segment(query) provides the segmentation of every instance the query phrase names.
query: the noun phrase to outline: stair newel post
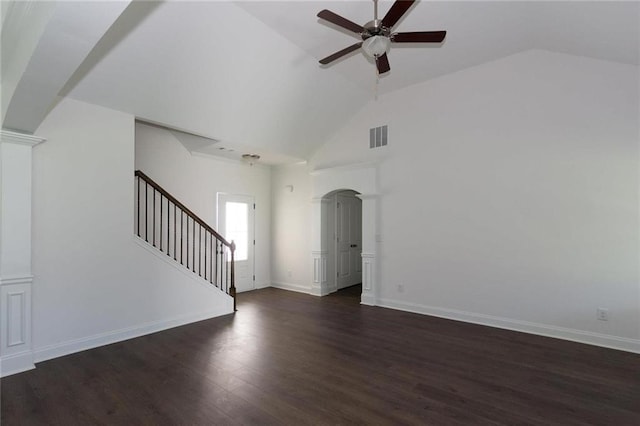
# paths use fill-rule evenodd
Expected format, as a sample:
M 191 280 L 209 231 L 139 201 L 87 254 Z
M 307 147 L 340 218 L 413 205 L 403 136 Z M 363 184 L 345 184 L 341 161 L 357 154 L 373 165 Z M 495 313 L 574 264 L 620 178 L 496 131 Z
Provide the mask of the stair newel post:
M 233 297 L 234 313 L 236 310 L 236 298 L 235 275 L 235 254 L 236 244 L 232 239 L 230 247 L 231 253 L 231 286 L 228 294 Z

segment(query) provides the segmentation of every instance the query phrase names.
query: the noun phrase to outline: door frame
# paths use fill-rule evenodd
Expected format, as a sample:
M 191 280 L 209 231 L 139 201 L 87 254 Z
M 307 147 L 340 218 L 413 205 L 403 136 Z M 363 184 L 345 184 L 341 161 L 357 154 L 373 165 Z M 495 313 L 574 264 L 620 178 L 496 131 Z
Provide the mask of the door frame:
M 334 262 L 335 268 L 333 272 L 334 275 L 335 285 L 331 286 L 333 291 L 336 291 L 359 283 L 352 283 L 344 287 L 340 287 L 340 278 L 339 274 L 340 268 L 340 243 L 338 240 L 338 224 L 340 220 L 339 215 L 340 196 L 347 198 L 352 198 L 360 203 L 359 212 L 360 238 L 358 241 L 358 257 L 361 258 L 362 250 L 362 201 L 358 197 L 358 193 L 352 190 L 348 190 L 344 191 L 338 191 L 332 194 L 335 218 L 333 222 L 333 230 Z M 360 268 L 354 272 L 360 275 L 360 284 L 362 281 L 362 275 L 361 260 L 360 262 Z M 349 249 L 350 265 L 351 267 L 351 259 L 352 253 Z M 353 265 L 357 268 L 359 266 Z
M 252 233 L 249 237 L 248 247 L 250 262 L 251 288 L 248 290 L 241 290 L 244 291 L 256 290 L 255 270 L 255 254 L 255 202 L 255 198 L 253 195 L 222 192 L 216 192 L 216 228 L 225 238 L 226 228 L 221 222 L 221 204 L 229 201 L 233 202 L 235 197 L 240 202 L 246 202 L 243 200 L 248 200 L 250 215 L 250 221 L 251 219 L 250 228 Z

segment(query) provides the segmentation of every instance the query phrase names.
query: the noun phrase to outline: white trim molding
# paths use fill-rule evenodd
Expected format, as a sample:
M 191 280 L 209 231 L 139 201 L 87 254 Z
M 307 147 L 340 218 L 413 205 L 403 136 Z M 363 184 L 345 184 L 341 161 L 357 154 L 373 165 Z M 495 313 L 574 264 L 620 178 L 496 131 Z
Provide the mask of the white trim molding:
M 580 330 L 524 321 L 469 312 L 412 303 L 389 299 L 378 299 L 378 306 L 393 309 L 459 321 L 537 335 L 571 341 L 640 354 L 640 340 Z
M 312 257 L 314 261 L 313 278 L 313 282 L 318 284 L 322 284 L 326 282 L 327 274 L 327 259 L 328 251 L 312 251 Z
M 127 328 L 116 330 L 87 337 L 58 343 L 33 350 L 35 363 L 106 345 L 123 341 L 180 326 L 229 314 L 228 309 L 218 309 L 215 310 L 193 314 L 182 315 L 169 319 L 150 322 Z
M 1 129 L 0 134 L 0 192 L 1 196 L 0 209 L 0 235 L 0 269 L 4 275 L 0 279 L 0 376 L 5 376 L 34 368 L 32 346 L 32 289 L 33 277 L 31 271 L 31 257 L 32 225 L 31 221 L 32 185 L 32 147 L 46 140 L 37 136 Z
M 312 251 L 313 273 L 313 280 L 310 294 L 318 296 L 322 296 L 328 294 L 329 292 L 327 288 L 327 263 L 328 251 Z
M 3 377 L 35 368 L 33 359 L 32 346 L 32 315 L 31 298 L 33 278 L 30 274 L 26 276 L 14 276 L 0 278 L 0 355 L 0 376 Z
M 377 199 L 380 195 L 376 193 L 372 193 L 368 194 L 355 194 L 356 197 L 362 200 L 364 200 Z
M 331 199 L 326 198 L 322 197 L 314 197 L 316 198 L 312 198 L 311 201 L 312 204 L 316 203 L 327 204 L 331 203 Z
M 349 171 L 363 169 L 367 169 L 374 168 L 378 166 L 379 162 L 364 162 L 362 163 L 355 163 L 330 167 L 320 168 L 312 170 L 309 174 L 312 176 L 316 176 L 328 173 L 333 173 L 343 171 Z
M 377 305 L 376 296 L 375 278 L 376 274 L 376 257 L 375 253 L 369 253 L 361 252 L 362 262 L 362 268 L 363 272 L 362 277 L 362 287 L 361 304 L 373 306 Z
M 21 133 L 4 129 L 0 130 L 0 138 L 1 142 L 6 143 L 10 143 L 29 146 L 33 147 L 34 146 L 47 140 L 46 139 L 38 136 Z
M 34 369 L 35 367 L 33 353 L 30 349 L 22 352 L 0 357 L 0 377 L 5 377 Z
M 272 282 L 271 287 L 283 290 L 291 291 L 301 293 L 308 294 L 312 294 L 310 288 L 306 286 L 298 284 L 279 282 Z
M 4 277 L 0 277 L 0 286 L 3 286 L 19 284 L 32 284 L 34 276 L 33 278 L 32 274 L 27 276 L 20 276 Z

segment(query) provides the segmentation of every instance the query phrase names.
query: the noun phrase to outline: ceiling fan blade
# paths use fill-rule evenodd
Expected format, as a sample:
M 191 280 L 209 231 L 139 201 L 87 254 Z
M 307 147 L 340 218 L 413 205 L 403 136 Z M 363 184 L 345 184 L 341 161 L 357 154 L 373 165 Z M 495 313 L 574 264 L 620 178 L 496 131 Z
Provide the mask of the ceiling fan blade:
M 325 9 L 321 11 L 316 16 L 338 26 L 358 34 L 364 32 L 364 28 L 357 24 L 330 11 Z
M 329 56 L 325 58 L 320 60 L 319 62 L 324 65 L 328 64 L 358 49 L 362 46 L 362 42 L 360 42 L 352 45 Z
M 393 27 L 407 11 L 413 4 L 416 0 L 396 0 L 396 2 L 392 5 L 390 9 L 382 20 L 382 26 L 389 28 L 389 29 Z
M 391 41 L 395 43 L 439 43 L 443 41 L 446 35 L 446 31 L 428 31 L 424 32 L 411 32 L 395 33 L 390 36 Z
M 378 56 L 375 58 L 378 71 L 379 74 L 383 74 L 389 71 L 390 71 L 390 66 L 386 52 L 382 55 Z

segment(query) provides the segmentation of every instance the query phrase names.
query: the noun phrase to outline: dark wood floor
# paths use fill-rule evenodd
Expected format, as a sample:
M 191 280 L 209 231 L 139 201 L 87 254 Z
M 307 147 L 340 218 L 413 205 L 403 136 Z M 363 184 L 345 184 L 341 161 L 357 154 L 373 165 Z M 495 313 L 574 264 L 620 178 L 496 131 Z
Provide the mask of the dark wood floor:
M 270 288 L 239 295 L 239 310 L 235 315 L 209 320 L 38 364 L 37 369 L 2 379 L 1 425 L 180 424 L 256 424 L 410 424 L 433 425 L 465 424 L 610 425 L 640 425 L 640 355 L 385 309 L 358 305 L 358 288 L 319 298 Z

